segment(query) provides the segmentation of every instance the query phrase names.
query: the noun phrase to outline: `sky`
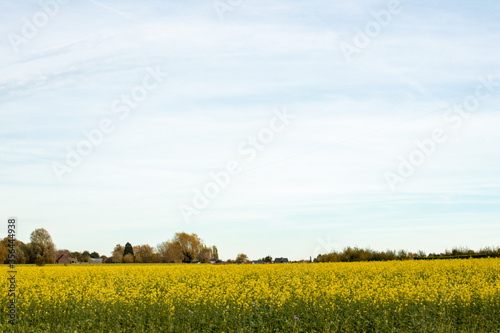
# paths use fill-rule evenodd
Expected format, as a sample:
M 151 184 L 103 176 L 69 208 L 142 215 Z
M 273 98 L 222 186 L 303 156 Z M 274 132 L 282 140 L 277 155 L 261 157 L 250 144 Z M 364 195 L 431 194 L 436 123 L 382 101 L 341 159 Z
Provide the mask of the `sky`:
M 278 0 L 155 1 L 55 0 L 29 1 L 3 0 L 0 6 L 0 210 L 6 233 L 8 216 L 18 218 L 18 238 L 26 243 L 35 228 L 47 228 L 57 248 L 110 254 L 116 244 L 155 245 L 170 239 L 177 232 L 197 233 L 207 245 L 217 245 L 222 259 L 235 258 L 241 251 L 254 260 L 268 255 L 298 260 L 350 246 L 432 252 L 464 246 L 474 249 L 500 245 L 500 130 L 500 2 L 484 0 L 480 5 L 465 1 L 318 1 Z

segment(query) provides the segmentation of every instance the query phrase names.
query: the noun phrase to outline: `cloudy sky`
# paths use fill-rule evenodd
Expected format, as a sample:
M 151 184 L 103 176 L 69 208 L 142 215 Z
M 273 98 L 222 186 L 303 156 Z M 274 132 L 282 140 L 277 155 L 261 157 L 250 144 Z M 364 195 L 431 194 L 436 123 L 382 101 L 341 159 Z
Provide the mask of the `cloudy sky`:
M 58 0 L 27 1 L 5 0 L 0 3 L 0 121 L 0 211 L 6 227 L 9 215 L 19 218 L 19 238 L 27 243 L 34 228 L 46 227 L 59 249 L 97 251 L 108 256 L 117 243 L 158 245 L 180 231 L 197 233 L 208 245 L 216 244 L 223 260 L 243 252 L 253 259 L 269 255 L 300 259 L 354 245 L 380 250 L 401 248 L 413 251 L 440 252 L 457 245 L 473 248 L 498 244 L 500 229 L 500 115 L 500 3 L 486 0 L 479 5 L 466 1 L 234 1 L 80 1 Z

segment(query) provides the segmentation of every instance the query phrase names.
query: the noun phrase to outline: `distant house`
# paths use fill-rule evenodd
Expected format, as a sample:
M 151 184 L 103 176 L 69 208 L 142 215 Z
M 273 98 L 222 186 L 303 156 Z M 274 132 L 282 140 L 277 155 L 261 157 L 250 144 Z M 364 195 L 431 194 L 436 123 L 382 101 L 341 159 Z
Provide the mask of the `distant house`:
M 101 258 L 89 258 L 89 259 L 88 263 L 91 264 L 101 264 L 103 263 L 103 259 Z
M 274 263 L 289 263 L 289 262 L 288 258 L 275 258 L 274 261 Z
M 215 259 L 211 259 L 210 258 L 209 263 L 214 264 L 218 261 Z
M 76 264 L 79 263 L 77 259 L 78 258 L 69 258 L 72 264 Z
M 69 264 L 71 263 L 71 259 L 65 254 L 61 254 L 56 260 L 56 264 Z
M 259 259 L 260 260 L 254 260 L 253 259 L 252 264 L 262 264 L 263 262 L 263 261 Z

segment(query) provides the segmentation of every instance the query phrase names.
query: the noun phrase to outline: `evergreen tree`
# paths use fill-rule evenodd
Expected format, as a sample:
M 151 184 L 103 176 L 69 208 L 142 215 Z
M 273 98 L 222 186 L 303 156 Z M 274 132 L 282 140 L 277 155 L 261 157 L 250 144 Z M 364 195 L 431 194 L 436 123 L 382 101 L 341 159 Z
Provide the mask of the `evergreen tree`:
M 131 245 L 128 241 L 125 246 L 123 256 L 126 256 L 128 254 L 132 254 L 130 255 L 134 256 L 134 253 L 132 245 Z

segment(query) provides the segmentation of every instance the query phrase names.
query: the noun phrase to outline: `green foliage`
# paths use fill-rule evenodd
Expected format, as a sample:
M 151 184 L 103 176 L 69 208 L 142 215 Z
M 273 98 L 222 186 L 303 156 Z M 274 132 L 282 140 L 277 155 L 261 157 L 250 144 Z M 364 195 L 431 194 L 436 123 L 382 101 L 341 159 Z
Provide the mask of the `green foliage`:
M 419 251 L 415 254 L 402 250 L 397 251 L 389 250 L 380 252 L 369 249 L 364 249 L 356 247 L 347 247 L 341 252 L 332 251 L 330 253 L 318 255 L 314 262 L 347 262 L 370 261 L 406 260 L 453 259 L 476 258 L 500 257 L 500 247 L 485 247 L 476 252 L 467 248 L 461 247 L 446 251 L 440 254 L 430 253 L 427 256 L 424 251 Z
M 214 245 L 211 249 L 212 257 L 211 259 L 219 260 L 218 248 Z
M 270 255 L 267 256 L 261 259 L 263 262 L 267 263 L 271 263 L 273 259 Z
M 41 256 L 38 256 L 37 258 L 36 256 L 35 263 L 38 266 L 44 266 L 45 264 L 45 258 Z
M 390 250 L 379 252 L 369 249 L 364 249 L 356 247 L 347 247 L 341 252 L 333 251 L 329 253 L 323 255 L 319 254 L 315 260 L 317 262 L 350 262 L 369 261 L 373 261 L 402 260 L 410 259 L 410 255 L 405 250 L 400 250 L 397 254 L 396 251 Z
M 30 237 L 31 243 L 31 262 L 39 265 L 50 264 L 54 263 L 55 247 L 50 235 L 47 230 L 41 228 L 33 231 Z
M 76 252 L 71 252 L 70 256 L 71 258 L 75 258 L 78 262 L 85 262 L 85 258 L 82 253 L 75 251 Z
M 128 242 L 125 245 L 125 246 L 123 254 L 124 258 L 127 254 L 129 254 L 133 256 L 134 256 L 134 253 L 132 245 Z

